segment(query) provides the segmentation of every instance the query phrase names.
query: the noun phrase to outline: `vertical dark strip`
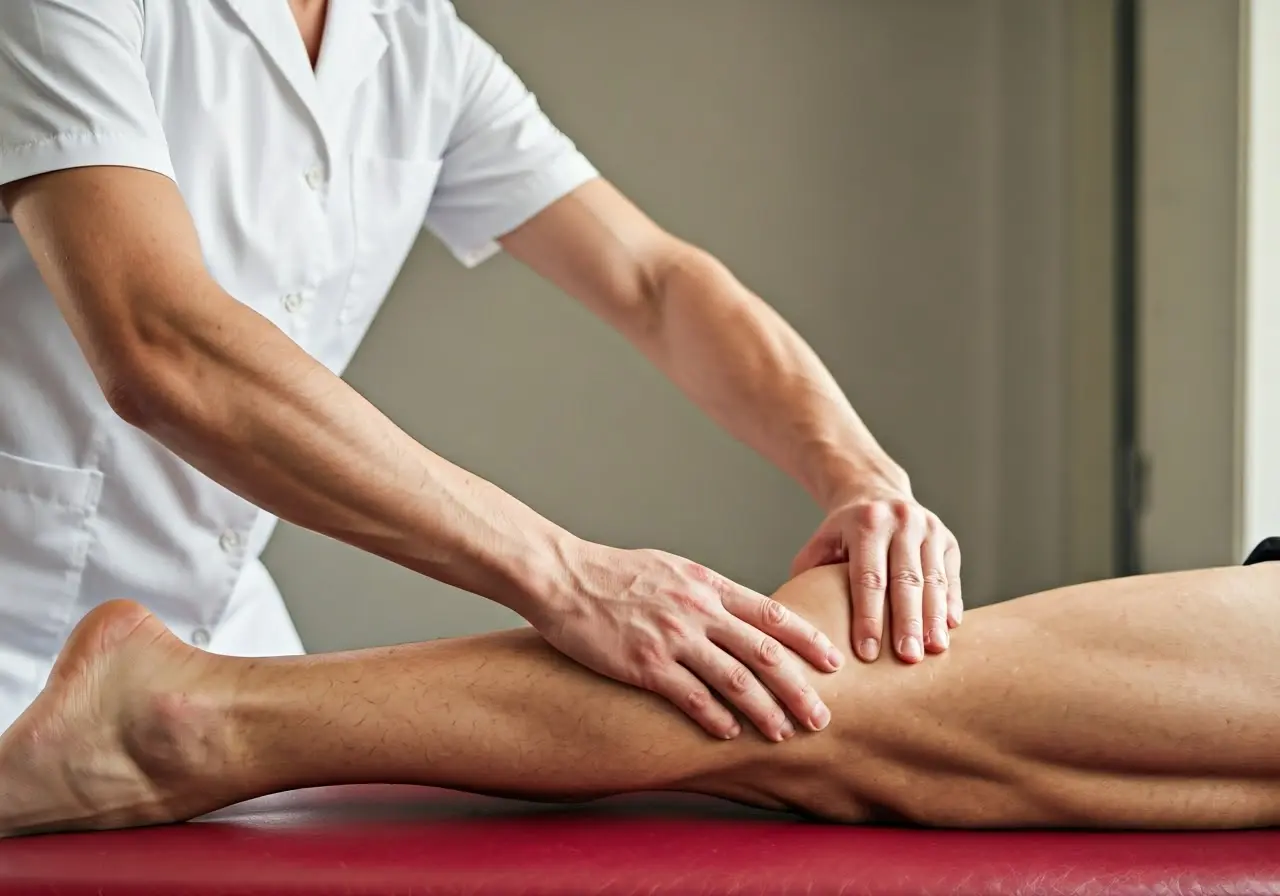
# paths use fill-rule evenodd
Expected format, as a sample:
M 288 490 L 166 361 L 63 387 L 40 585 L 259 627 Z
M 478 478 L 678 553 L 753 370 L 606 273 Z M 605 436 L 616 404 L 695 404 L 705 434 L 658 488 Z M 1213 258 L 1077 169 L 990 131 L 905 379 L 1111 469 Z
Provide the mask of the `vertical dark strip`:
M 1139 147 L 1138 100 L 1138 0 L 1115 0 L 1116 30 L 1115 162 L 1116 386 L 1115 448 L 1116 480 L 1114 519 L 1116 573 L 1123 576 L 1141 572 L 1137 528 L 1141 499 L 1142 474 L 1137 432 L 1138 370 L 1137 315 L 1138 291 L 1138 155 Z

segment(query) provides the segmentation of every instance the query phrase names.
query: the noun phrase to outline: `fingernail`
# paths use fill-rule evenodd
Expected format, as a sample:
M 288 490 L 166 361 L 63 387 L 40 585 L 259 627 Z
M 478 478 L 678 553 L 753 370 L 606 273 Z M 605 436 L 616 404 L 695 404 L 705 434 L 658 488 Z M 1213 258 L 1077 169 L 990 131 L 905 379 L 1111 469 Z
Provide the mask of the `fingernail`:
M 934 644 L 945 651 L 949 646 L 949 637 L 947 629 L 944 625 L 939 625 L 934 629 L 933 638 Z
M 870 661 L 877 658 L 879 647 L 878 641 L 874 639 L 869 638 L 863 640 L 859 646 L 859 654 L 865 660 Z
M 829 709 L 823 704 L 819 704 L 813 712 L 810 718 L 810 725 L 814 731 L 822 731 L 829 723 L 831 718 Z
M 920 639 L 913 635 L 904 637 L 899 644 L 899 652 L 902 658 L 911 661 L 922 659 L 922 651 Z
M 782 727 L 779 736 L 779 741 L 784 741 L 793 737 L 795 733 L 794 727 L 788 720 Z
M 834 671 L 842 667 L 844 660 L 843 653 L 831 646 L 827 654 L 827 661 Z
M 739 724 L 735 723 L 723 735 L 724 739 L 731 740 L 737 737 L 742 732 Z

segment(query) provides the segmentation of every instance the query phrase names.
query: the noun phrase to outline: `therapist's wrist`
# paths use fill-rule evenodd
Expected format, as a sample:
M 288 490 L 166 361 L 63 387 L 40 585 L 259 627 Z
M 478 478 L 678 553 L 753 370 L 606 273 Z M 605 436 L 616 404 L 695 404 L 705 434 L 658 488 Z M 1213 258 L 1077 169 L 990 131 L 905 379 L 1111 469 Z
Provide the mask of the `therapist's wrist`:
M 868 495 L 896 492 L 909 496 L 913 491 L 907 471 L 881 451 L 869 456 L 865 455 L 834 459 L 827 464 L 821 478 L 821 486 L 813 490 L 814 496 L 824 511 L 829 512 Z
M 564 619 L 581 610 L 584 599 L 599 591 L 602 581 L 617 564 L 618 549 L 577 537 L 567 532 L 548 541 L 544 550 L 528 558 L 526 565 L 527 585 L 522 605 L 511 607 L 537 629 L 544 632 L 553 629 Z
M 548 619 L 556 617 L 571 603 L 576 575 L 575 569 L 588 546 L 588 542 L 559 527 L 551 526 L 544 530 L 532 533 L 533 537 L 509 558 L 507 576 L 512 584 L 508 599 L 502 601 L 507 607 L 535 626 Z

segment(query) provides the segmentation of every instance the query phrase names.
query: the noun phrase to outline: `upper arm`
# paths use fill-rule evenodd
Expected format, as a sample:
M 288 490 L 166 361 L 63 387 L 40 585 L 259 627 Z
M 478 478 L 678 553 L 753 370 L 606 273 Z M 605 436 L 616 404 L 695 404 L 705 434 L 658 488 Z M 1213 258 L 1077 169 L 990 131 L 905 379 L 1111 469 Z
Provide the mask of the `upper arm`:
M 672 269 L 697 250 L 663 230 L 610 183 L 598 179 L 583 186 L 558 201 L 500 240 L 505 250 L 527 266 L 585 304 L 591 310 L 634 341 L 648 334 L 656 317 L 661 284 Z
M 174 182 L 164 134 L 155 109 L 143 61 L 144 22 L 141 0 L 25 0 L 0 4 L 0 136 L 0 202 L 13 221 L 100 379 L 125 360 L 152 309 L 149 297 L 175 294 L 174 285 L 204 272 L 196 234 Z
M 122 377 L 150 348 L 164 349 L 167 338 L 181 331 L 180 316 L 208 278 L 192 222 L 173 182 L 155 173 L 124 167 L 98 166 L 50 172 L 2 187 L 0 191 L 43 278 L 101 382 Z
M 499 250 L 498 240 L 559 199 L 598 176 L 593 166 L 566 135 L 557 129 L 539 105 L 537 99 L 495 49 L 458 18 L 450 2 L 432 5 L 438 20 L 434 23 L 441 49 L 433 74 L 437 90 L 446 91 L 453 110 L 443 151 L 441 170 L 426 217 L 426 226 L 468 267 L 479 263 Z

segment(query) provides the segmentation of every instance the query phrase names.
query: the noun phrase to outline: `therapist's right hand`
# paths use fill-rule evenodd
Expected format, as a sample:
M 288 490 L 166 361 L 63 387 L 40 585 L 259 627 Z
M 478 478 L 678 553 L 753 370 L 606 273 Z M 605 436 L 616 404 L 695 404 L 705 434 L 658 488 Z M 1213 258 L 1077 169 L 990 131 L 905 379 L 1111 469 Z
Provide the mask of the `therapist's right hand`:
M 844 658 L 822 632 L 787 608 L 687 559 L 656 550 L 625 550 L 587 543 L 568 559 L 571 587 L 560 597 L 545 604 L 532 622 L 547 642 L 572 659 L 608 677 L 652 691 L 673 703 L 715 737 L 730 739 L 741 733 L 734 715 L 713 692 L 744 715 L 767 739 L 785 741 L 800 728 L 816 731 L 826 727 L 831 715 L 806 677 L 803 660 L 824 673 L 838 669 Z

